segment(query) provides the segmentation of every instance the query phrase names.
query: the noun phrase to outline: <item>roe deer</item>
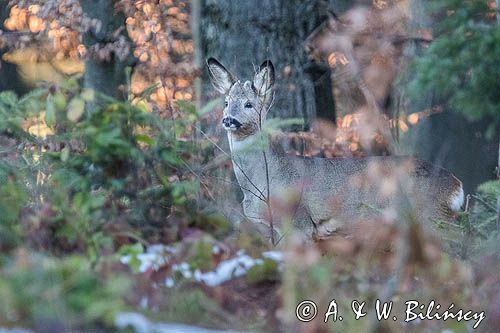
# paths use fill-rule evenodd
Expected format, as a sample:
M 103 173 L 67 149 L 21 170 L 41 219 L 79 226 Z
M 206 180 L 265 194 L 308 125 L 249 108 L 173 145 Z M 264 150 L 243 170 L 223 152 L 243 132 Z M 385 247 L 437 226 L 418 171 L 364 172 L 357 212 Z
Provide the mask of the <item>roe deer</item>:
M 357 158 L 309 158 L 282 154 L 259 144 L 263 137 L 262 127 L 268 110 L 273 102 L 274 67 L 271 61 L 266 61 L 258 68 L 253 81 L 240 82 L 222 65 L 214 57 L 207 60 L 210 79 L 216 90 L 226 96 L 222 122 L 224 128 L 227 132 L 235 175 L 244 195 L 243 212 L 250 221 L 266 224 L 272 242 L 277 241 L 275 232 L 279 231 L 279 215 L 273 212 L 275 206 L 282 207 L 280 201 L 292 192 L 297 194 L 293 212 L 289 217 L 295 226 L 308 236 L 325 237 L 347 226 L 350 221 L 382 212 L 395 212 L 411 200 L 412 210 L 420 221 L 448 220 L 461 208 L 464 198 L 462 183 L 448 171 L 423 161 L 407 157 L 388 156 Z M 394 181 L 394 174 L 404 177 L 405 182 Z M 402 187 L 400 183 L 410 184 Z

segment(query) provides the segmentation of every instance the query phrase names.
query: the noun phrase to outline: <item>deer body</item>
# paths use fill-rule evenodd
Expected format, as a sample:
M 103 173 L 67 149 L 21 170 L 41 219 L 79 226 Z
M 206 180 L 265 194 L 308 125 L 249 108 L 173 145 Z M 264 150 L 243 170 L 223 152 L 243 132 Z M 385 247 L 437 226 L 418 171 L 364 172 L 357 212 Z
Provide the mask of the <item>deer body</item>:
M 244 195 L 243 208 L 246 217 L 254 222 L 273 227 L 271 233 L 280 229 L 280 219 L 284 213 L 280 202 L 287 198 L 293 198 L 293 208 L 285 212 L 296 227 L 308 235 L 327 236 L 343 228 L 351 221 L 366 217 L 397 210 L 408 203 L 402 192 L 411 197 L 411 204 L 421 220 L 448 219 L 453 211 L 459 210 L 463 200 L 462 183 L 449 172 L 426 162 L 404 157 L 336 158 L 332 159 L 300 157 L 281 154 L 262 144 L 264 140 L 262 127 L 272 96 L 272 87 L 274 83 L 274 68 L 270 61 L 264 62 L 257 72 L 253 81 L 239 82 L 215 59 L 209 59 L 207 63 L 212 82 L 217 90 L 226 95 L 223 124 L 227 132 L 235 174 Z M 407 181 L 403 186 L 396 181 L 395 175 L 403 176 Z

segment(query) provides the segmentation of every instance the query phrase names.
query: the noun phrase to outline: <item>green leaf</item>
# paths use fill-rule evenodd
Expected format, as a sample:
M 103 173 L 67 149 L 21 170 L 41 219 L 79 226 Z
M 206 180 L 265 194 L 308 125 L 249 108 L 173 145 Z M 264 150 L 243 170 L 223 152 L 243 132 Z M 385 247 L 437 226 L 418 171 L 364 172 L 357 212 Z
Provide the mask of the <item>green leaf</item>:
M 144 248 L 142 244 L 140 243 L 136 243 L 131 245 L 129 244 L 121 245 L 117 253 L 121 256 L 128 255 L 136 255 L 144 253 Z
M 14 92 L 10 91 L 2 91 L 4 92 L 0 92 L 0 101 L 1 99 L 3 103 L 11 105 L 15 105 L 18 101 L 17 95 Z
M 187 101 L 181 100 L 176 102 L 177 105 L 182 112 L 185 113 L 192 115 L 196 115 L 197 117 L 196 107 L 191 103 Z
M 70 90 L 75 89 L 79 87 L 78 80 L 77 81 L 78 77 L 76 76 L 75 76 L 71 78 L 62 83 L 60 87 L 64 90 Z
M 81 93 L 80 95 L 82 99 L 86 102 L 91 102 L 95 100 L 95 92 L 93 89 L 89 88 L 84 88 Z
M 75 122 L 77 122 L 83 114 L 85 109 L 85 101 L 80 97 L 75 97 L 70 101 L 67 113 L 67 117 L 70 121 Z
M 158 85 L 156 82 L 148 87 L 142 92 L 140 97 L 144 99 L 147 98 L 149 98 L 154 91 L 157 90 L 158 86 Z
M 162 152 L 161 153 L 161 157 L 164 161 L 173 165 L 178 165 L 182 163 L 182 161 L 178 155 L 178 154 L 174 153 L 176 152 L 171 150 L 167 150 Z
M 63 93 L 59 92 L 57 92 L 53 97 L 53 102 L 57 111 L 63 111 L 66 109 L 67 103 L 66 98 Z
M 144 248 L 142 244 L 140 243 L 136 243 L 132 245 L 127 244 L 120 247 L 117 253 L 119 258 L 120 257 L 125 256 L 129 256 L 129 259 L 127 263 L 126 263 L 134 272 L 138 272 L 141 262 L 138 258 L 137 256 L 140 254 L 144 253 Z
M 149 145 L 153 145 L 155 144 L 155 140 L 149 136 L 144 134 L 137 134 L 136 136 L 135 134 L 135 139 L 137 142 L 141 142 Z
M 56 123 L 56 106 L 55 108 L 54 100 L 52 95 L 48 95 L 47 99 L 46 100 L 45 121 L 48 127 L 54 127 Z
M 67 162 L 67 161 L 69 158 L 70 153 L 70 149 L 68 147 L 64 147 L 61 152 L 61 153 L 60 157 L 62 162 Z

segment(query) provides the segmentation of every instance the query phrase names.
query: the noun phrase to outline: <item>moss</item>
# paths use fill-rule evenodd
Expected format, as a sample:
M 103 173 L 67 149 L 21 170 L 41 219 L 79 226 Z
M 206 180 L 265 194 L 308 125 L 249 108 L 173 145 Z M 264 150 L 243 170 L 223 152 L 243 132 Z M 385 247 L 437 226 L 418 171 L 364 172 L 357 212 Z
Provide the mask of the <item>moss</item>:
M 249 284 L 258 284 L 263 282 L 276 281 L 280 280 L 280 276 L 278 268 L 278 264 L 276 261 L 269 259 L 265 259 L 262 264 L 255 265 L 248 270 L 245 276 L 245 281 Z
M 193 270 L 199 269 L 205 271 L 209 270 L 213 267 L 212 256 L 213 241 L 208 237 L 204 237 L 194 243 L 191 247 L 186 260 L 190 265 Z
M 190 222 L 189 225 L 200 229 L 206 231 L 211 234 L 218 239 L 222 239 L 230 234 L 233 229 L 232 223 L 219 214 L 214 213 L 210 214 L 199 214 L 193 217 Z
M 168 298 L 168 309 L 162 315 L 160 319 L 163 321 L 168 321 L 186 323 L 198 325 L 211 326 L 220 325 L 221 322 L 228 322 L 227 316 L 215 301 L 210 299 L 201 289 L 189 287 L 191 288 L 176 291 L 170 294 Z

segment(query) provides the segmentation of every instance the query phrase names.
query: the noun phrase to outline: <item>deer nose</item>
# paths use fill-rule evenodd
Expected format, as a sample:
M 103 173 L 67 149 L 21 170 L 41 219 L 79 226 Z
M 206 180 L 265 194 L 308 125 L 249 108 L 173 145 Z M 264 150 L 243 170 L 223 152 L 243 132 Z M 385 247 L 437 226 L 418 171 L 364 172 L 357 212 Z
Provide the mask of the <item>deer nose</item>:
M 224 117 L 222 121 L 224 127 L 229 128 L 236 128 L 234 129 L 241 127 L 242 125 L 239 121 L 232 117 L 228 116 L 229 117 Z

